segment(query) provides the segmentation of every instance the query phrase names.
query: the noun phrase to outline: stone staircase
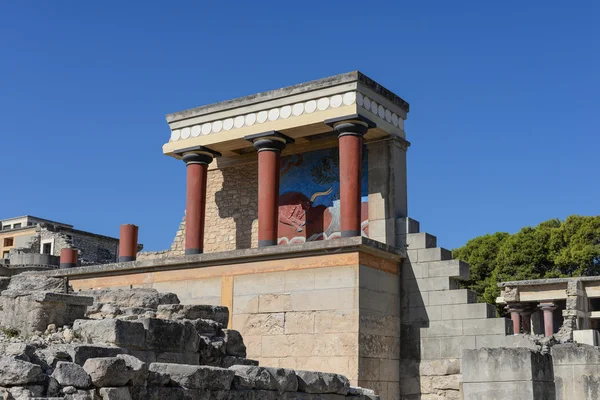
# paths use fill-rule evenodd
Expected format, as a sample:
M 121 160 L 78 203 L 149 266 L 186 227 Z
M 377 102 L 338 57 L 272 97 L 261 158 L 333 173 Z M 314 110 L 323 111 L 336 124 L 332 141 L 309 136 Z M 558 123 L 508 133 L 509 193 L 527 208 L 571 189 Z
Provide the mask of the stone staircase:
M 463 349 L 475 349 L 483 347 L 534 347 L 532 343 L 522 336 L 513 336 L 511 320 L 504 318 L 497 318 L 495 305 L 478 303 L 476 293 L 460 287 L 460 282 L 470 279 L 470 269 L 468 263 L 452 259 L 451 251 L 438 246 L 436 236 L 420 231 L 418 222 L 410 220 L 405 238 L 407 247 L 407 258 L 402 266 L 402 290 L 401 309 L 402 331 L 401 400 L 423 399 L 425 395 L 428 400 L 458 399 L 460 395 L 460 361 Z

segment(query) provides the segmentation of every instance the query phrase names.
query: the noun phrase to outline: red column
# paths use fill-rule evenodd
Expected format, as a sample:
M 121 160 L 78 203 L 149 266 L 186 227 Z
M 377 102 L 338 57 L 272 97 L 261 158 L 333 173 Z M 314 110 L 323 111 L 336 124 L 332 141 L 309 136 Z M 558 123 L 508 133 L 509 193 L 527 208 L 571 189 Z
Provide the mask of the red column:
M 359 121 L 343 121 L 334 125 L 334 130 L 338 133 L 339 149 L 340 189 L 340 216 L 341 236 L 346 237 L 361 236 L 361 213 L 362 159 L 363 135 L 367 132 L 368 128 L 367 123 Z
M 185 237 L 185 255 L 203 254 L 205 217 L 206 200 L 207 178 L 207 170 L 214 157 L 220 154 L 200 146 L 189 150 L 182 153 L 182 158 L 186 165 L 187 174 L 186 197 L 186 214 Z
M 60 254 L 60 268 L 72 268 L 77 267 L 78 257 L 78 250 L 70 248 L 62 248 Z
M 522 307 L 518 305 L 514 304 L 509 304 L 506 309 L 510 312 L 513 325 L 513 334 L 516 335 L 520 334 L 521 330 L 521 317 L 520 312 L 522 311 Z
M 278 234 L 277 230 L 278 226 L 278 205 L 280 178 L 280 151 L 261 150 L 258 154 L 258 174 L 259 178 L 258 187 L 258 239 L 259 247 L 269 246 L 277 244 Z
M 255 135 L 246 136 L 245 139 L 251 141 L 258 153 L 258 247 L 265 247 L 277 244 L 278 234 L 277 230 L 278 226 L 278 217 L 280 174 L 280 163 L 281 151 L 286 147 L 287 143 L 293 143 L 295 140 L 275 131 L 271 131 Z
M 543 312 L 544 316 L 544 321 L 545 335 L 546 337 L 554 335 L 553 312 L 558 307 L 552 302 L 548 302 L 546 303 L 540 303 L 540 307 Z
M 119 252 L 119 262 L 124 262 L 135 261 L 137 253 L 138 235 L 138 226 L 131 224 L 122 224 L 120 227 Z

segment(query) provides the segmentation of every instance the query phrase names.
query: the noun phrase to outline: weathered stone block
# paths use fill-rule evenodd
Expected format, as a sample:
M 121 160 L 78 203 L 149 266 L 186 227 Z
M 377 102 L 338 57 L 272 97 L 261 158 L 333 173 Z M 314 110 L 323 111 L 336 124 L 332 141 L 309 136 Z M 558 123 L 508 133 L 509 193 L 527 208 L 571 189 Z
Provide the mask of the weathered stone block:
M 80 389 L 84 389 L 90 387 L 92 383 L 91 379 L 87 372 L 80 366 L 74 363 L 59 361 L 51 376 L 62 386 L 72 386 Z
M 197 352 L 200 344 L 200 338 L 193 323 L 189 321 L 175 321 L 166 319 L 154 318 L 147 318 L 139 320 L 143 325 L 146 331 L 145 340 L 145 344 L 146 348 L 165 352 Z
M 463 400 L 504 400 L 508 399 L 515 400 L 547 400 L 556 398 L 554 382 L 510 381 L 508 382 L 466 382 L 462 384 Z
M 156 359 L 152 362 L 181 364 L 198 365 L 200 364 L 201 354 L 197 353 L 189 352 L 154 352 L 155 358 Z M 209 362 L 204 358 L 202 364 L 214 365 L 219 363 L 219 361 Z
M 0 386 L 8 386 L 33 384 L 44 381 L 45 379 L 42 369 L 39 365 L 5 356 L 0 356 Z
M 421 376 L 438 376 L 460 374 L 460 359 L 439 359 L 437 360 L 425 360 L 421 361 L 418 367 L 418 371 Z
M 120 354 L 116 357 L 124 360 L 128 369 L 132 370 L 132 374 L 131 383 L 134 385 L 138 385 L 142 386 L 146 384 L 145 383 L 147 372 L 147 363 L 143 361 L 132 355 L 126 354 Z
M 126 385 L 132 378 L 136 374 L 127 365 L 124 359 L 113 357 L 104 357 L 102 358 L 90 358 L 84 363 L 83 368 L 89 375 L 91 378 L 93 385 L 97 387 L 116 387 Z
M 200 319 L 207 319 L 215 321 L 219 323 L 226 328 L 229 320 L 229 310 L 225 306 L 203 305 L 191 305 L 169 304 L 158 306 L 157 314 L 157 318 L 170 319 L 176 320 L 179 319 L 187 319 L 191 320 Z
M 226 353 L 227 355 L 241 357 L 246 357 L 246 347 L 244 344 L 243 339 L 240 333 L 235 330 L 227 329 L 223 330 Z
M 122 347 L 138 349 L 143 349 L 145 345 L 145 337 L 146 333 L 143 324 L 139 322 L 119 320 L 117 319 L 103 319 L 99 320 L 76 320 L 73 325 L 74 332 L 83 340 L 88 343 L 94 343 L 98 344 L 103 343 L 113 344 Z
M 485 348 L 481 349 L 468 349 L 463 351 L 462 370 L 463 378 L 463 382 L 499 382 L 522 381 L 536 381 L 553 382 L 552 365 L 552 357 L 548 354 L 542 354 L 529 349 L 519 348 L 508 349 L 508 348 Z
M 110 388 L 99 388 L 98 392 L 102 400 L 132 400 L 131 395 L 128 387 L 114 387 Z
M 0 325 L 7 326 L 18 330 L 21 334 L 26 335 L 38 331 L 44 331 L 49 324 L 56 324 L 57 326 L 70 325 L 77 319 L 84 318 L 87 308 L 92 302 L 92 298 L 49 292 L 30 292 L 10 290 L 4 290 L 0 296 L 0 308 L 2 309 Z
M 124 349 L 115 347 L 88 344 L 90 345 L 79 345 L 65 346 L 64 349 L 69 355 L 73 363 L 83 366 L 86 361 L 91 358 L 114 357 L 120 354 L 124 353 Z
M 162 363 L 153 363 L 149 365 L 148 385 L 153 386 L 161 386 L 173 384 L 192 389 L 215 390 L 230 390 L 235 373 L 230 370 L 216 367 L 183 365 Z
M 152 309 L 157 309 L 158 305 L 171 304 L 179 304 L 179 300 L 174 293 L 160 293 L 155 289 L 145 288 L 123 289 L 102 289 L 86 290 L 79 292 L 80 295 L 93 297 L 95 303 L 108 303 L 124 307 L 138 307 Z
M 299 371 L 295 371 L 298 379 L 298 391 L 301 392 L 316 394 L 325 394 L 330 393 L 343 395 L 345 396 L 348 392 L 350 388 L 349 380 L 344 376 L 338 374 L 297 370 Z

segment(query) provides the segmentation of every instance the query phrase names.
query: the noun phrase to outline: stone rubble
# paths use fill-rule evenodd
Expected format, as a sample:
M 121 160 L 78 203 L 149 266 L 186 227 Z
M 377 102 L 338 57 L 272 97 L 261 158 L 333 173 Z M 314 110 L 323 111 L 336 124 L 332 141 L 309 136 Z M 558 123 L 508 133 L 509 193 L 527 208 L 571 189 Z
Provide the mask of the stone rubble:
M 229 312 L 226 307 L 202 305 L 180 305 L 176 295 L 148 289 L 91 290 L 83 292 L 64 294 L 68 289 L 61 279 L 22 274 L 0 288 L 0 399 L 58 398 L 75 400 L 256 399 L 334 399 L 348 397 L 359 399 L 379 399 L 371 390 L 351 387 L 347 378 L 338 374 L 257 366 L 258 362 L 246 358 L 246 347 L 239 331 L 228 329 Z M 52 307 L 62 313 L 50 311 Z

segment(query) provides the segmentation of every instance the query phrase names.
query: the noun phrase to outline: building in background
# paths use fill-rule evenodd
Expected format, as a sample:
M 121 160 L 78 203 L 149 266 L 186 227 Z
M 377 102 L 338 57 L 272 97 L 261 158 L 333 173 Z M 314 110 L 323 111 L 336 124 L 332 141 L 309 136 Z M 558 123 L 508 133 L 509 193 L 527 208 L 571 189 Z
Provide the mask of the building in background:
M 79 254 L 79 261 L 80 265 L 103 264 L 118 261 L 119 239 L 80 230 L 74 229 L 73 225 L 32 216 L 26 215 L 17 217 L 0 220 L 0 254 L 2 258 L 2 263 L 7 267 L 39 266 L 44 267 L 58 267 L 60 253 L 63 248 L 70 248 L 77 249 Z

